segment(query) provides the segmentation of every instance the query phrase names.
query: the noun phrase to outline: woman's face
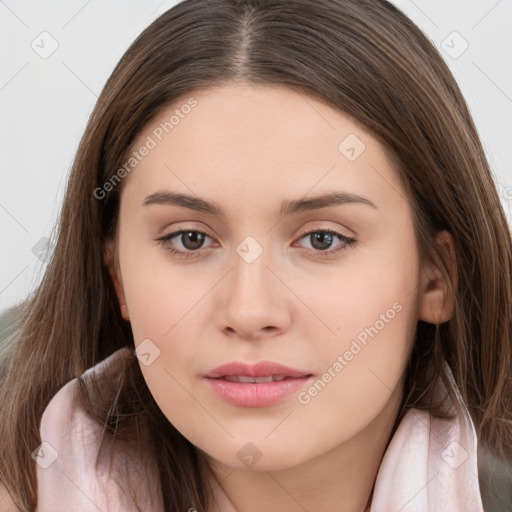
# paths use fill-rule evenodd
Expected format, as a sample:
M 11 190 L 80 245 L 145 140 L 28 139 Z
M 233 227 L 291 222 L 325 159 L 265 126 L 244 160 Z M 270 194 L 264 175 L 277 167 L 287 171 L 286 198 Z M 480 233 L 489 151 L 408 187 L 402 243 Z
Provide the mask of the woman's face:
M 393 423 L 401 395 L 401 384 L 422 302 L 428 294 L 420 266 L 411 207 L 384 148 L 350 118 L 315 99 L 283 87 L 232 85 L 201 91 L 174 104 L 151 122 L 133 145 L 138 160 L 123 184 L 118 235 L 118 297 L 128 308 L 141 369 L 150 390 L 166 417 L 182 434 L 214 460 L 231 467 L 273 470 L 297 465 L 353 440 L 381 432 Z M 233 378 L 205 378 L 218 366 L 233 362 L 251 364 L 270 360 L 298 371 L 294 379 L 284 369 L 260 368 L 263 375 L 287 375 L 281 382 L 230 382 Z M 217 372 L 222 375 L 245 375 L 252 370 L 231 368 Z

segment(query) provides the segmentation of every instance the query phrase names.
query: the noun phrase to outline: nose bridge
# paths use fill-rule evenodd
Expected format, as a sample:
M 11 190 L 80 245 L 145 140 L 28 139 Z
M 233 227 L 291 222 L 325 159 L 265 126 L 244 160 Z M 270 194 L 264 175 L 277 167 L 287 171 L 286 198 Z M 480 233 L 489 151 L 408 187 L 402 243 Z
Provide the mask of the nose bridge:
M 272 327 L 283 329 L 288 317 L 285 310 L 285 302 L 282 296 L 283 291 L 279 289 L 282 285 L 269 268 L 273 267 L 271 251 L 265 247 L 253 237 L 247 237 L 236 248 L 232 260 L 232 270 L 227 277 L 222 303 L 218 305 L 217 317 L 221 324 L 218 326 L 222 329 L 230 328 L 247 337 L 253 336 L 261 329 Z
M 242 300 L 256 303 L 265 298 L 260 295 L 268 295 L 268 286 L 272 287 L 275 284 L 270 282 L 274 277 L 267 267 L 270 264 L 271 252 L 268 247 L 264 247 L 262 243 L 251 236 L 247 236 L 235 249 L 234 262 L 233 276 L 232 274 L 233 286 L 232 292 Z

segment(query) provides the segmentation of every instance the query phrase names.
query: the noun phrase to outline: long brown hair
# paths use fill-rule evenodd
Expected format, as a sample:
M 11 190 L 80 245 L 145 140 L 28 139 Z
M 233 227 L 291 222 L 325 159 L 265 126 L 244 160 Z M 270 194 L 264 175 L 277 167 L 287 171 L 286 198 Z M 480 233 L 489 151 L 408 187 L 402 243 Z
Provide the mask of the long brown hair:
M 414 208 L 418 243 L 422 255 L 452 277 L 432 240 L 439 230 L 446 229 L 454 235 L 458 276 L 455 309 L 452 320 L 437 326 L 420 322 L 407 374 L 401 418 L 407 407 L 432 407 L 425 398 L 437 376 L 445 377 L 442 362 L 447 361 L 477 429 L 480 443 L 501 459 L 512 455 L 512 285 L 511 280 L 512 246 L 510 232 L 491 172 L 467 105 L 449 69 L 434 46 L 412 21 L 386 0 L 184 0 L 158 18 L 130 46 L 110 76 L 91 115 L 74 161 L 59 221 L 54 251 L 39 288 L 20 306 L 23 320 L 3 371 L 0 402 L 0 476 L 21 511 L 35 510 L 37 497 L 35 464 L 30 455 L 39 444 L 39 423 L 45 406 L 62 385 L 122 347 L 135 347 L 131 329 L 121 316 L 118 301 L 103 258 L 105 242 L 116 235 L 121 183 L 99 200 L 93 192 L 111 179 L 125 161 L 128 148 L 150 119 L 170 104 L 205 87 L 236 81 L 258 84 L 280 84 L 314 96 L 352 116 L 390 150 Z M 113 380 L 102 391 L 102 403 L 81 380 L 81 400 L 88 413 L 116 433 L 120 441 L 134 435 L 134 422 L 148 422 L 151 433 L 150 445 L 158 459 L 166 510 L 208 510 L 208 492 L 203 479 L 205 468 L 200 452 L 170 424 L 155 403 L 143 379 L 136 358 L 127 359 L 120 380 Z

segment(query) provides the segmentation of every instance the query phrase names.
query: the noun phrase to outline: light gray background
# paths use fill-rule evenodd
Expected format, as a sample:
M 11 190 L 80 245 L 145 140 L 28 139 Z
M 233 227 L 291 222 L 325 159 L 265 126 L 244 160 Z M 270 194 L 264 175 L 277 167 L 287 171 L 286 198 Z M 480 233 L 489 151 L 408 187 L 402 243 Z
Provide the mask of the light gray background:
M 39 282 L 46 265 L 44 256 L 39 253 L 55 222 L 63 196 L 66 181 L 78 143 L 99 93 L 118 60 L 137 35 L 158 16 L 177 2 L 156 0 L 48 0 L 43 3 L 35 0 L 0 0 L 0 229 L 2 240 L 0 251 L 0 311 L 22 300 Z M 438 47 L 451 68 L 468 102 L 494 171 L 502 199 L 510 219 L 512 208 L 512 35 L 512 0 L 394 0 L 395 4 L 414 20 Z M 52 46 L 58 46 L 49 57 Z

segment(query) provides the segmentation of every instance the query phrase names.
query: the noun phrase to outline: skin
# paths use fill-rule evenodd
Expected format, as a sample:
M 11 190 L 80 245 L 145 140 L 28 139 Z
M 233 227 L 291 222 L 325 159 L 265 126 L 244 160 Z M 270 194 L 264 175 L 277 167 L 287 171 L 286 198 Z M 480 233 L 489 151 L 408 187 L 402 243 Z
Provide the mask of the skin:
M 238 83 L 196 92 L 197 105 L 132 171 L 123 183 L 117 239 L 106 246 L 105 256 L 120 302 L 128 311 L 136 346 L 149 338 L 161 353 L 150 365 L 140 365 L 150 391 L 169 421 L 207 456 L 222 484 L 214 490 L 221 511 L 362 511 L 366 506 L 397 415 L 405 366 L 411 350 L 418 319 L 437 324 L 449 320 L 454 307 L 444 278 L 436 268 L 423 264 L 417 246 L 411 206 L 385 148 L 348 116 L 318 100 L 282 87 L 257 86 Z M 226 362 L 273 360 L 321 377 L 366 327 L 372 326 L 396 303 L 402 308 L 307 405 L 299 402 L 296 392 L 268 408 L 239 407 L 224 402 L 201 378 L 205 373 Z M 367 197 L 375 207 L 357 203 L 337 205 L 280 217 L 281 201 L 308 198 L 335 190 Z M 142 205 L 147 195 L 166 190 L 196 196 L 215 203 L 226 210 L 226 218 L 173 205 Z M 350 247 L 335 235 L 323 251 L 343 248 L 327 258 L 309 233 L 331 228 L 358 242 Z M 355 161 L 349 161 L 337 147 L 350 134 L 355 134 L 367 147 Z M 248 264 L 235 250 L 248 235 L 254 238 L 264 250 L 254 262 Z M 185 103 L 188 97 L 161 112 L 143 131 L 133 146 L 138 148 L 159 124 Z M 163 245 L 155 239 L 180 229 L 198 230 L 207 234 L 202 246 L 190 238 L 177 236 Z M 248 442 L 254 444 L 262 457 L 250 468 L 236 455 Z M 440 232 L 436 242 L 453 255 L 453 241 L 448 233 Z M 165 247 L 196 253 L 190 258 L 175 257 Z

